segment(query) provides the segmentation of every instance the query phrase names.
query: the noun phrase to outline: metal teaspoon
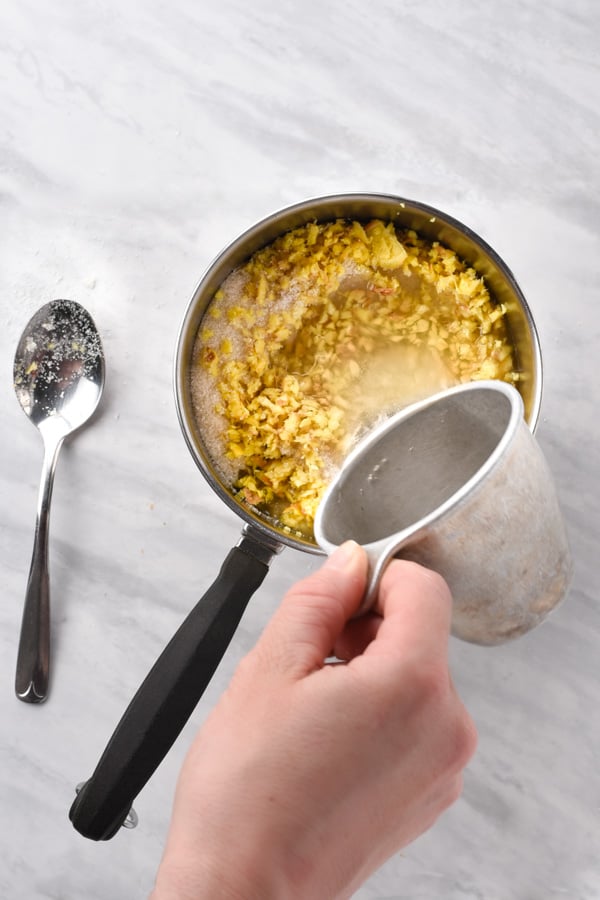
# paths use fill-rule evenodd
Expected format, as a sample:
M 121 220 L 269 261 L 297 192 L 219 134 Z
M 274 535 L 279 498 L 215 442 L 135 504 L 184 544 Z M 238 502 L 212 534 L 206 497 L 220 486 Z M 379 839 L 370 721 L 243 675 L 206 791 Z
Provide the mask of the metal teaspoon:
M 103 390 L 105 371 L 104 356 L 99 335 L 90 314 L 78 303 L 68 300 L 55 300 L 40 308 L 25 328 L 16 350 L 13 373 L 15 392 L 24 411 L 41 433 L 44 444 L 44 456 L 38 502 L 33 551 L 26 592 L 16 668 L 15 691 L 18 698 L 29 703 L 41 703 L 48 694 L 50 646 L 50 605 L 48 563 L 48 534 L 50 503 L 58 453 L 65 437 L 83 425 L 95 411 Z

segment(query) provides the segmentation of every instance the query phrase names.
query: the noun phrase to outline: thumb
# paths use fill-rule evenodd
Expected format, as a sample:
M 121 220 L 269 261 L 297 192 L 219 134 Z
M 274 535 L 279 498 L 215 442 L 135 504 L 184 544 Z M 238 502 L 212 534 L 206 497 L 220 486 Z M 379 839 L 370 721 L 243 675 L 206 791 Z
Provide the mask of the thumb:
M 279 608 L 266 628 L 256 648 L 259 655 L 266 655 L 269 665 L 295 678 L 302 677 L 310 672 L 322 667 L 324 660 L 331 652 L 337 638 L 348 620 L 357 610 L 366 587 L 367 571 L 367 558 L 364 549 L 354 541 L 347 541 L 336 550 L 317 571 L 294 585 L 286 594 Z

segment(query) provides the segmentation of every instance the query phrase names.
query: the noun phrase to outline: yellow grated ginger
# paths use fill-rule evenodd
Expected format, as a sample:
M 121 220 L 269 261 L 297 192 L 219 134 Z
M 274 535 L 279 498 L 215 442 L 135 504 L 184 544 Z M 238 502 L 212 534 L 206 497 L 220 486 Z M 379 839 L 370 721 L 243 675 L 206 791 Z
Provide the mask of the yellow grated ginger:
M 240 500 L 254 507 L 291 532 L 311 538 L 314 515 L 329 479 L 354 441 L 378 419 L 418 399 L 456 383 L 489 378 L 518 382 L 504 321 L 505 309 L 493 302 L 482 278 L 450 249 L 376 219 L 367 224 L 340 220 L 324 224 L 311 223 L 287 233 L 256 253 L 224 282 L 211 303 L 206 318 L 210 325 L 199 328 L 192 381 L 195 412 L 214 459 Z M 206 433 L 206 421 L 216 421 L 216 427 Z

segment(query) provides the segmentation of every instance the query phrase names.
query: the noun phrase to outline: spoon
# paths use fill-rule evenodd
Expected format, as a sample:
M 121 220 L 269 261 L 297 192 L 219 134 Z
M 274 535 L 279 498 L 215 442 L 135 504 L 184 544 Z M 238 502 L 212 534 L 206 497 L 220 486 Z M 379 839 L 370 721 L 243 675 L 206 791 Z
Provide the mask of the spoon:
M 102 393 L 105 373 L 104 357 L 99 335 L 90 314 L 78 303 L 68 300 L 55 300 L 40 308 L 27 325 L 17 346 L 13 372 L 15 392 L 24 411 L 41 433 L 44 444 L 44 456 L 38 502 L 33 551 L 26 592 L 17 660 L 15 687 L 17 697 L 25 702 L 38 703 L 46 699 L 49 679 L 50 634 L 50 605 L 48 563 L 48 536 L 49 516 L 54 476 L 58 453 L 65 437 L 83 425 L 95 411 Z

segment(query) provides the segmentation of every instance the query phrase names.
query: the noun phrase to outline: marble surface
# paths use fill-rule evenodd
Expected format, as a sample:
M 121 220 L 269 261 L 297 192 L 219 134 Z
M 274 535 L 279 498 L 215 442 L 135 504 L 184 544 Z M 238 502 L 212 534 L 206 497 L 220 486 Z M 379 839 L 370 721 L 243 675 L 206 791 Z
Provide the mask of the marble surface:
M 516 273 L 539 327 L 545 362 L 545 389 L 538 437 L 554 473 L 574 552 L 575 576 L 569 598 L 544 626 L 513 643 L 491 650 L 451 641 L 453 676 L 480 730 L 479 752 L 467 771 L 464 795 L 432 831 L 385 865 L 356 895 L 361 900 L 597 900 L 600 896 L 600 629 L 598 571 L 600 438 L 598 372 L 600 253 L 600 75 L 598 61 L 600 9 L 595 0 L 509 0 L 496 4 L 455 0 L 353 0 L 160 2 L 3 0 L 0 10 L 0 511 L 0 559 L 3 593 L 0 616 L 0 897 L 16 900 L 122 900 L 147 896 L 161 852 L 177 770 L 195 731 L 227 682 L 237 661 L 254 642 L 287 585 L 316 566 L 315 557 L 286 549 L 252 600 L 230 650 L 180 739 L 136 802 L 141 825 L 102 845 L 84 840 L 66 819 L 75 784 L 89 775 L 127 702 L 163 646 L 216 573 L 220 561 L 239 537 L 240 521 L 210 492 L 189 456 L 176 419 L 170 372 L 179 322 L 200 275 L 215 254 L 248 225 L 282 206 L 310 196 L 341 191 L 386 191 L 432 204 L 469 224 L 494 246 Z M 108 368 L 107 389 L 95 424 L 64 447 L 58 466 L 51 527 L 53 674 L 50 700 L 40 708 L 19 703 L 13 696 L 15 653 L 32 542 L 42 442 L 18 406 L 12 390 L 12 355 L 23 325 L 38 307 L 56 296 L 79 300 L 91 311 L 102 333 Z

